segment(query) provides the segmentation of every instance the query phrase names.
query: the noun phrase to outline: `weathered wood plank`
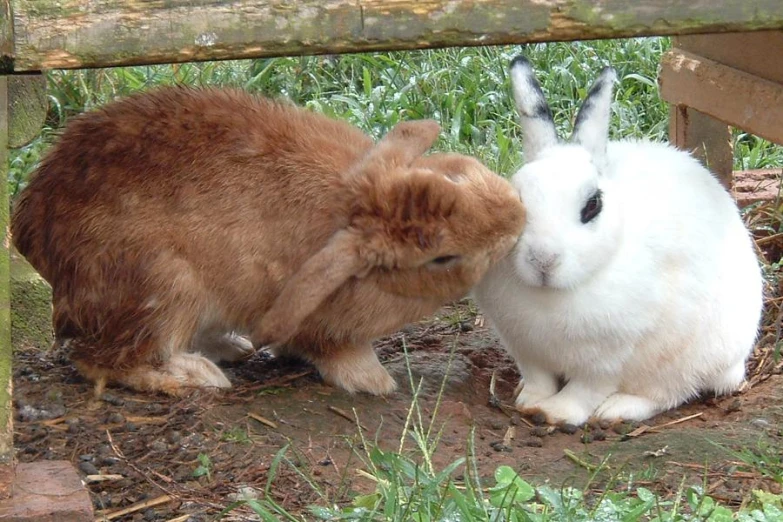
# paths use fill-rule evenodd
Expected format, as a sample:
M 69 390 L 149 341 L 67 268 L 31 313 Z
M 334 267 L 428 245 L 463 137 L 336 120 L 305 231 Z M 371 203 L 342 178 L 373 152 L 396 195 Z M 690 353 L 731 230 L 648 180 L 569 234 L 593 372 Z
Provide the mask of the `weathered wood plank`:
M 272 0 L 96 0 L 12 0 L 15 38 L 15 71 L 106 66 L 232 58 L 475 45 L 598 38 L 783 28 L 783 2 L 777 0 L 580 0 Z
M 772 82 L 694 54 L 675 49 L 663 55 L 659 79 L 661 98 L 672 104 L 686 106 L 774 142 L 783 144 L 783 128 L 780 123 L 783 119 L 783 85 Z

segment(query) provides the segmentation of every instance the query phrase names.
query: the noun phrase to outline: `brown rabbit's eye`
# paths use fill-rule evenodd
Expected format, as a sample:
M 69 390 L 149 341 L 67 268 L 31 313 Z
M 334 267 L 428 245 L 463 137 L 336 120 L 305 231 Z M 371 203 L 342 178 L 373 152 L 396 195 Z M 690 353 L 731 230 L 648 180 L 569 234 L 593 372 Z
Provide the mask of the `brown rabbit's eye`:
M 593 220 L 597 216 L 599 215 L 602 209 L 602 194 L 600 190 L 594 193 L 588 200 L 581 211 L 581 223 L 585 224 Z
M 429 262 L 432 266 L 433 265 L 444 267 L 453 264 L 459 260 L 459 256 L 453 255 L 446 255 L 444 256 L 440 256 L 433 259 Z

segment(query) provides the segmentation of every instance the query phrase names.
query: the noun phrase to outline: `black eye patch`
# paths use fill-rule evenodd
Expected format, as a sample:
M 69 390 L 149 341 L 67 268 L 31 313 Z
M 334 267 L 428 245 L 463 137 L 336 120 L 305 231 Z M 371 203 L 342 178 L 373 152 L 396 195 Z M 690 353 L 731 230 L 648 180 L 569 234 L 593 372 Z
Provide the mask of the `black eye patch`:
M 585 224 L 591 221 L 600 214 L 602 207 L 602 192 L 598 189 L 587 201 L 581 210 L 581 223 Z
M 447 264 L 454 261 L 459 257 L 455 255 L 445 255 L 447 256 L 442 256 L 435 258 L 431 260 L 431 263 L 439 265 L 442 265 Z

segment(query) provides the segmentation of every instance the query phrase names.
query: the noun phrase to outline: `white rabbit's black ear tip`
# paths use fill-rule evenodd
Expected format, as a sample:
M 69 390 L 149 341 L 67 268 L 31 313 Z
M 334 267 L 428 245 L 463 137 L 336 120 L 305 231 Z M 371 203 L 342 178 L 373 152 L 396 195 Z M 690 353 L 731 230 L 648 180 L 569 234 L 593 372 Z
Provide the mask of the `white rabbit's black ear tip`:
M 519 55 L 512 59 L 509 69 L 514 69 L 518 67 L 523 67 L 532 70 L 532 65 L 530 61 L 523 55 Z
M 610 66 L 606 66 L 600 71 L 599 78 L 613 83 L 617 81 L 618 77 L 616 70 Z

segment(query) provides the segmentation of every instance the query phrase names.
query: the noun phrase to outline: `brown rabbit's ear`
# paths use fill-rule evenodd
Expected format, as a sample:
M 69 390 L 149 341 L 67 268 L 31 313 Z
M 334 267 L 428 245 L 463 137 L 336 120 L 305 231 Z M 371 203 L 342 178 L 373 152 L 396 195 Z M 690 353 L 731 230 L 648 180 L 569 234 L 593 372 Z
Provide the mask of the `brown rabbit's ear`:
M 253 342 L 266 344 L 283 342 L 291 338 L 297 331 L 302 321 L 308 317 L 320 304 L 349 278 L 366 271 L 366 264 L 361 260 L 355 235 L 347 230 L 341 230 L 332 237 L 326 246 L 303 264 L 298 271 L 288 280 L 270 308 L 265 314 L 253 337 Z
M 359 165 L 358 170 L 363 170 L 374 167 L 401 166 L 407 166 L 426 152 L 438 138 L 440 127 L 434 120 L 416 120 L 400 122 L 377 143 Z

